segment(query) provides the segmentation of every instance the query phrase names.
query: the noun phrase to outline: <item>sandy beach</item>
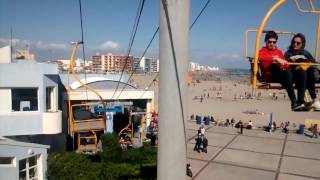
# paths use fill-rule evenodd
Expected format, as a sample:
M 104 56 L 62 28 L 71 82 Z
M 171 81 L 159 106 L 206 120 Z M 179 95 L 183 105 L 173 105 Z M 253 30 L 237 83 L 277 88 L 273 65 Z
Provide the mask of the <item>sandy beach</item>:
M 257 97 L 247 99 L 245 96 L 251 93 L 251 87 L 248 79 L 244 78 L 224 78 L 220 81 L 216 80 L 202 81 L 199 83 L 191 84 L 187 89 L 187 95 L 186 99 L 187 103 L 187 115 L 189 118 L 191 114 L 205 116 L 213 116 L 216 120 L 225 121 L 223 120 L 234 118 L 236 121 L 241 120 L 245 122 L 252 120 L 255 126 L 267 125 L 269 121 L 269 114 L 273 113 L 273 119 L 279 126 L 281 122 L 289 121 L 293 123 L 299 124 L 303 123 L 305 119 L 320 119 L 320 112 L 292 112 L 290 106 L 290 102 L 284 90 L 258 90 L 257 94 L 261 91 L 261 96 L 258 100 Z M 156 75 L 136 75 L 133 80 L 137 83 L 140 88 L 147 86 Z M 155 108 L 157 111 L 158 103 L 158 83 L 155 82 L 149 89 L 155 91 Z M 195 99 L 196 96 L 200 97 L 206 95 L 206 96 L 201 103 L 199 99 Z M 273 95 L 274 93 L 277 97 L 277 100 Z M 320 95 L 318 91 L 318 98 Z

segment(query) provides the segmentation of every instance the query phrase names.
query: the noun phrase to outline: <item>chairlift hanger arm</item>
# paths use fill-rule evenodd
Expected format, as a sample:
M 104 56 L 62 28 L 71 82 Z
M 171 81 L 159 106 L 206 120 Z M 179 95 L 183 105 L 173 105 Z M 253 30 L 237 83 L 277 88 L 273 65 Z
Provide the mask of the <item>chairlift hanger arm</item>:
M 104 101 L 103 103 L 103 98 L 101 96 L 96 90 L 92 88 L 88 85 L 82 82 L 76 73 L 75 74 L 74 67 L 74 57 L 76 53 L 77 49 L 82 42 L 81 41 L 79 42 L 75 42 L 74 45 L 72 52 L 72 54 L 70 60 L 70 65 L 69 72 L 71 69 L 71 72 L 73 76 L 82 86 L 91 91 L 95 93 L 100 99 L 104 106 L 105 107 L 106 107 Z
M 310 9 L 307 10 L 302 8 L 300 5 L 301 0 L 295 0 L 296 7 L 299 12 L 306 13 L 311 13 L 320 14 L 320 11 L 315 8 L 313 0 L 309 0 L 307 1 L 309 4 Z
M 252 87 L 254 91 L 257 87 L 257 81 L 258 63 L 258 58 L 260 43 L 262 33 L 267 21 L 268 21 L 269 17 L 271 16 L 273 12 L 286 2 L 288 0 L 280 0 L 270 8 L 266 15 L 263 19 L 259 27 L 256 38 L 255 48 L 255 52 L 253 68 L 253 74 L 252 85 Z
M 259 30 L 257 29 L 248 29 L 247 31 L 246 29 L 244 36 L 245 36 L 244 39 L 245 55 L 246 58 L 252 58 L 249 54 L 248 48 L 249 34 L 249 33 L 256 32 Z M 273 30 L 274 31 L 278 34 L 292 35 L 296 34 L 295 33 L 287 31 Z M 263 30 L 262 33 L 266 33 L 267 32 L 271 30 Z
M 95 93 L 100 99 L 104 108 L 106 108 L 106 105 L 101 96 L 98 92 L 89 86 L 85 84 L 81 81 L 77 75 L 74 70 L 74 58 L 76 54 L 78 46 L 84 42 L 79 41 L 81 42 L 72 42 L 73 47 L 72 49 L 72 53 L 70 59 L 70 65 L 68 73 L 68 100 L 69 118 L 69 122 L 70 132 L 73 133 L 76 131 L 80 130 L 79 127 L 79 123 L 84 123 L 84 121 L 78 122 L 74 119 L 73 114 L 73 108 L 75 107 L 88 106 L 92 106 L 96 104 L 97 103 L 87 103 L 75 104 L 71 105 L 71 101 L 70 94 L 71 88 L 69 82 L 69 77 L 72 72 L 73 77 L 84 87 L 89 90 Z M 105 126 L 105 122 L 104 121 L 101 125 L 102 128 L 104 124 Z M 100 120 L 105 121 L 105 117 Z M 101 119 L 97 119 L 95 120 L 99 120 Z M 93 119 L 89 120 L 92 121 Z

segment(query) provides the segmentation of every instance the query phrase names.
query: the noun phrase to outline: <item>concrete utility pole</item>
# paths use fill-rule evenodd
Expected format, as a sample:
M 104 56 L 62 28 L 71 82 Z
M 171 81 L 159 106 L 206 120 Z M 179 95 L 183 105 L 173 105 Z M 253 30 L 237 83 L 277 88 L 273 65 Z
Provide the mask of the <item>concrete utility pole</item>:
M 159 99 L 159 132 L 158 155 L 157 178 L 160 180 L 176 180 L 185 179 L 186 175 L 186 154 L 185 137 L 183 123 L 182 110 L 180 104 L 179 91 L 176 76 L 173 53 L 169 35 L 168 24 L 162 1 L 160 0 L 160 76 Z M 183 102 L 185 102 L 187 73 L 188 69 L 189 47 L 189 14 L 190 0 L 166 0 L 172 33 L 175 52 L 177 63 L 180 84 Z M 185 103 L 183 104 L 185 114 L 186 108 Z

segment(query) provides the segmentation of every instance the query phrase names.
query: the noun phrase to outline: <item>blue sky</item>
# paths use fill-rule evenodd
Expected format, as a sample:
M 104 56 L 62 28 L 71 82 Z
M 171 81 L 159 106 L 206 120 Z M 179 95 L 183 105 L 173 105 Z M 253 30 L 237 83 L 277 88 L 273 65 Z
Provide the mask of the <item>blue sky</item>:
M 71 49 L 70 42 L 81 39 L 79 8 L 78 0 L 0 0 L 0 46 L 8 44 L 10 37 L 10 26 L 13 30 L 14 45 L 24 47 L 29 44 L 30 50 L 36 55 L 36 59 L 40 61 L 55 59 L 69 59 Z M 211 0 L 209 5 L 190 32 L 190 60 L 205 65 L 224 67 L 249 68 L 244 56 L 243 34 L 246 29 L 257 28 L 267 11 L 278 0 Z M 129 42 L 130 35 L 139 2 L 139 0 L 82 0 L 84 37 L 87 59 L 98 52 L 103 53 L 110 52 L 118 54 L 126 54 Z M 293 0 L 288 0 L 286 4 L 280 7 L 271 17 L 267 24 L 266 29 L 273 29 L 304 33 L 307 38 L 307 47 L 313 54 L 314 48 L 317 19 L 316 15 L 298 13 Z M 146 0 L 145 5 L 131 54 L 135 56 L 140 56 L 151 38 L 159 23 L 159 0 Z M 191 23 L 208 0 L 191 0 L 190 16 Z M 159 42 L 157 36 L 147 54 L 150 57 L 158 57 L 158 48 Z M 285 51 L 291 38 L 280 36 L 279 47 Z M 253 49 L 254 35 L 250 35 L 250 40 L 251 47 Z

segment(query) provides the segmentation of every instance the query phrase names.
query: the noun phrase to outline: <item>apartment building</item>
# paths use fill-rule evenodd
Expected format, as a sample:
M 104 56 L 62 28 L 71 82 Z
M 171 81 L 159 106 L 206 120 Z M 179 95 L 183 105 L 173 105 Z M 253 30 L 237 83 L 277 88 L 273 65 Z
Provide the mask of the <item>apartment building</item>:
M 145 72 L 148 73 L 154 73 L 159 72 L 159 60 L 157 59 L 149 58 L 145 58 Z
M 118 55 L 114 55 L 110 53 L 106 54 L 99 55 L 101 54 L 99 54 L 92 56 L 92 71 L 95 72 L 120 72 L 124 69 L 125 72 L 129 72 L 132 71 L 133 61 L 133 56 Z

